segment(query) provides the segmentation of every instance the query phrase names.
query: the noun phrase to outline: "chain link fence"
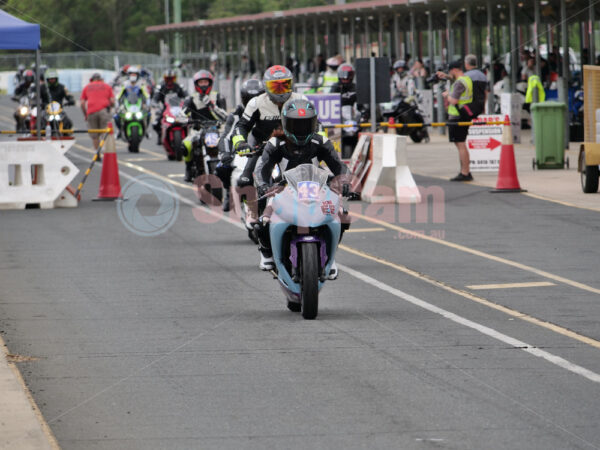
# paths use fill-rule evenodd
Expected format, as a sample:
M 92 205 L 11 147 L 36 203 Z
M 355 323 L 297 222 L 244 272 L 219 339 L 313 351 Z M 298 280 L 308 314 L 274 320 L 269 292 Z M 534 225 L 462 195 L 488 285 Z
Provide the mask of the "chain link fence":
M 97 51 L 95 52 L 76 52 L 54 53 L 41 53 L 42 64 L 46 64 L 49 68 L 60 69 L 88 69 L 115 70 L 119 67 L 125 64 L 140 65 L 153 72 L 156 77 L 167 67 L 168 61 L 156 54 L 141 53 L 135 52 L 103 51 Z M 28 69 L 35 60 L 34 52 L 26 53 L 11 53 L 0 54 L 0 71 L 9 71 L 16 70 L 19 64 L 24 64 Z

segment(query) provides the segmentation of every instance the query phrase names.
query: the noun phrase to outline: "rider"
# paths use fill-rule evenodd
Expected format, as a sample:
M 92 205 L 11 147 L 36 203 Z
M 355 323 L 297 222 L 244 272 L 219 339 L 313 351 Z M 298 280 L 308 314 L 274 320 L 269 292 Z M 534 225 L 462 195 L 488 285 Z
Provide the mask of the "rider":
M 195 92 L 185 100 L 182 113 L 189 117 L 193 123 L 190 132 L 183 142 L 185 150 L 184 155 L 184 159 L 186 167 L 184 181 L 189 182 L 193 182 L 192 164 L 193 166 L 193 146 L 200 145 L 198 141 L 201 137 L 200 128 L 200 121 L 212 121 L 216 120 L 224 123 L 227 117 L 226 108 L 226 101 L 220 94 L 212 89 L 214 80 L 214 77 L 210 71 L 202 69 L 195 74 L 193 78 Z
M 58 74 L 56 70 L 50 69 L 45 73 L 46 83 L 44 86 L 44 92 L 42 95 L 42 99 L 44 99 L 44 93 L 48 98 L 48 100 L 57 102 L 62 106 L 70 106 L 75 104 L 73 97 L 68 92 L 68 91 L 64 85 L 58 82 Z M 65 129 L 72 129 L 72 120 L 64 113 L 63 125 Z
M 143 103 L 146 107 L 149 107 L 149 95 L 144 86 L 139 83 L 140 77 L 138 68 L 134 66 L 130 66 L 128 70 L 128 81 L 121 89 L 119 93 L 116 97 L 117 102 L 120 106 L 126 97 L 131 93 L 135 93 L 138 97 L 142 97 Z M 119 112 L 114 115 L 115 122 L 117 126 L 118 132 L 117 138 L 121 138 L 121 125 Z
M 14 96 L 18 98 L 28 94 L 29 87 L 33 85 L 35 78 L 34 72 L 31 70 L 26 70 L 23 74 L 22 80 L 19 85 L 15 88 L 14 92 Z
M 319 87 L 318 92 L 326 93 L 330 92 L 331 86 L 338 82 L 338 75 L 337 70 L 340 65 L 341 60 L 341 56 L 333 56 L 326 60 L 327 69 L 322 75 L 319 80 Z
M 130 67 L 132 67 L 128 64 L 122 66 L 118 75 L 112 80 L 111 84 L 113 88 L 117 86 L 119 86 L 125 83 L 128 79 L 128 73 Z
M 23 80 L 25 69 L 25 65 L 23 64 L 19 64 L 18 67 L 17 71 L 14 76 L 13 80 L 13 84 L 16 88 Z
M 155 121 L 153 127 L 157 135 L 157 144 L 161 145 L 161 122 L 164 111 L 166 107 L 165 100 L 166 95 L 173 93 L 177 95 L 178 97 L 183 99 L 187 97 L 186 91 L 176 82 L 177 78 L 175 71 L 169 69 L 164 72 L 163 77 L 163 83 L 161 83 L 155 92 L 152 100 L 159 105 L 160 110 L 157 110 Z
M 218 145 L 219 149 L 220 164 L 217 167 L 217 175 L 222 181 L 225 192 L 223 203 L 223 211 L 230 211 L 230 201 L 229 192 L 231 185 L 231 175 L 233 171 L 232 165 L 234 157 L 231 141 L 235 128 L 243 113 L 246 106 L 251 99 L 265 92 L 264 86 L 260 80 L 254 79 L 248 79 L 242 84 L 241 91 L 241 96 L 242 104 L 238 105 L 235 111 L 228 116 L 223 132 Z
M 352 65 L 348 63 L 344 63 L 338 68 L 337 72 L 338 82 L 332 85 L 330 92 L 333 93 L 341 93 L 341 106 L 353 106 L 356 102 L 356 84 L 353 82 L 355 71 Z
M 404 60 L 397 60 L 393 65 L 394 74 L 392 78 L 393 90 L 393 97 L 401 96 L 403 99 L 415 94 L 416 87 L 413 77 L 409 75 L 407 65 Z
M 317 113 L 313 105 L 308 100 L 300 99 L 290 99 L 283 107 L 281 120 L 284 134 L 282 138 L 274 137 L 268 141 L 254 173 L 259 197 L 266 195 L 269 189 L 270 176 L 275 165 L 281 162 L 284 158 L 288 160 L 286 170 L 290 170 L 302 164 L 312 164 L 313 159 L 317 158 L 319 162 L 324 161 L 335 177 L 342 175 L 340 179 L 342 195 L 347 196 L 350 192 L 350 187 L 347 167 L 340 159 L 331 142 L 327 138 L 317 133 L 318 129 Z M 271 270 L 275 267 L 272 254 L 268 230 L 268 220 L 264 215 L 258 226 L 259 248 L 261 255 L 259 266 L 261 270 Z M 337 267 L 334 261 L 328 278 L 333 279 L 337 278 Z
M 241 155 L 252 155 L 248 160 L 242 174 L 237 183 L 238 187 L 253 186 L 253 172 L 261 153 L 254 153 L 253 147 L 258 147 L 269 139 L 275 131 L 281 127 L 281 108 L 288 99 L 307 99 L 303 95 L 292 92 L 293 82 L 291 71 L 282 65 L 275 65 L 266 70 L 263 77 L 263 83 L 265 87 L 265 92 L 249 101 L 236 127 L 231 140 L 235 151 Z M 258 218 L 250 213 L 250 222 L 256 222 Z

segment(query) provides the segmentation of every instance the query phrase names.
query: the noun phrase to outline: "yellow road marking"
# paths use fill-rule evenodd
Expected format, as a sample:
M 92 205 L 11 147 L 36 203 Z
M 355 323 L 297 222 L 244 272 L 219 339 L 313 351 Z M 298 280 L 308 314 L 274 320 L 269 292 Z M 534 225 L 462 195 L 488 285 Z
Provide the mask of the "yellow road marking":
M 346 231 L 346 233 L 350 233 L 369 232 L 376 232 L 385 231 L 385 228 L 381 227 L 375 227 L 371 228 L 352 228 Z
M 471 285 L 465 286 L 469 289 L 475 290 L 496 289 L 522 288 L 535 287 L 539 287 L 554 286 L 557 284 L 550 282 L 523 282 L 521 283 L 510 283 L 498 284 L 476 285 Z
M 353 216 L 384 227 L 391 229 L 425 240 L 484 258 L 529 272 L 582 290 L 597 294 L 600 294 L 600 289 L 557 275 L 547 272 L 543 270 L 504 258 L 493 255 L 477 250 L 458 244 L 421 233 L 380 220 L 376 219 L 353 212 L 349 212 Z
M 579 334 L 563 327 L 541 320 L 518 311 L 492 302 L 484 298 L 468 292 L 450 286 L 443 282 L 434 279 L 424 274 L 415 271 L 405 266 L 391 262 L 350 247 L 340 243 L 339 248 L 350 253 L 392 268 L 432 285 L 491 308 L 504 313 L 508 315 L 539 326 L 554 332 L 581 342 L 596 348 L 600 348 L 600 341 Z
M 129 157 L 131 158 L 126 158 L 122 159 L 125 161 L 136 162 L 154 162 L 161 161 L 164 159 L 160 158 L 143 158 L 145 157 L 139 158 L 133 158 Z

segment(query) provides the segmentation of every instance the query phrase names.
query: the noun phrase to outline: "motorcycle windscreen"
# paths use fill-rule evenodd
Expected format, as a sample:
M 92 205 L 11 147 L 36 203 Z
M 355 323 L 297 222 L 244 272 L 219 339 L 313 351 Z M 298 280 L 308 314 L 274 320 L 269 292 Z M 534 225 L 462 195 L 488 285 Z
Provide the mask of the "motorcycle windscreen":
M 126 98 L 127 106 L 128 111 L 133 112 L 137 112 L 141 110 L 141 100 L 139 96 L 135 92 L 131 91 L 132 92 L 129 92 Z
M 318 184 L 318 188 L 317 191 L 321 189 L 326 183 L 328 178 L 328 172 L 312 164 L 303 164 L 285 172 L 284 171 L 284 176 L 289 185 L 297 192 L 301 192 L 298 189 L 302 186 L 311 186 L 308 184 L 300 184 L 304 182 L 313 182 Z

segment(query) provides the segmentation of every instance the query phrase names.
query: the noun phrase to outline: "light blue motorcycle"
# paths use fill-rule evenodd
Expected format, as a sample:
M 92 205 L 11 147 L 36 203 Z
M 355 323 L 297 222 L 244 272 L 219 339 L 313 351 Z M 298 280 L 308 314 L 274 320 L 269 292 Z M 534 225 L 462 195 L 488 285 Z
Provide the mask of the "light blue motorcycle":
M 341 234 L 340 207 L 340 197 L 327 186 L 328 172 L 314 165 L 304 164 L 283 173 L 287 187 L 273 197 L 266 208 L 270 215 L 269 233 L 278 280 L 288 300 L 288 308 L 293 311 L 300 312 L 305 319 L 315 319 L 318 313 L 319 293 L 326 280 L 336 253 Z

